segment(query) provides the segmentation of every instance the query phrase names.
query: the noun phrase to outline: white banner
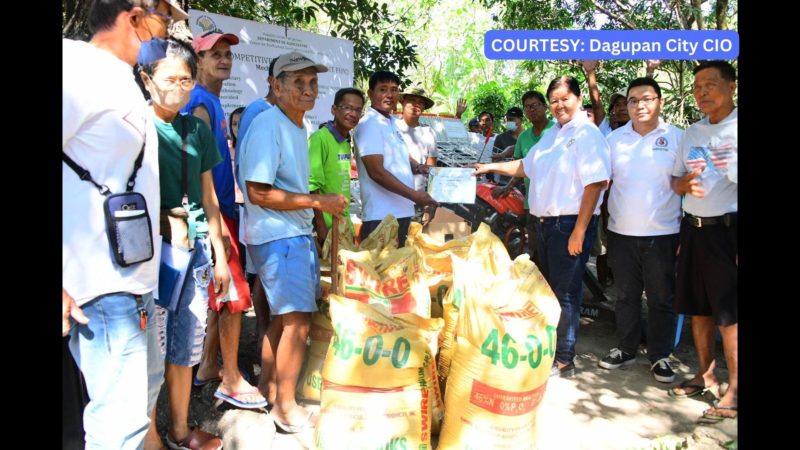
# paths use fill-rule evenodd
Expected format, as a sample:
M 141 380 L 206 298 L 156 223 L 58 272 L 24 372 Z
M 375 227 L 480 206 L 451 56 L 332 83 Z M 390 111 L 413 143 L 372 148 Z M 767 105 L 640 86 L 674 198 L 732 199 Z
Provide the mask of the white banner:
M 307 56 L 317 63 L 325 64 L 329 68 L 329 72 L 319 73 L 319 93 L 314 109 L 305 114 L 306 127 L 312 132 L 318 129 L 319 124 L 332 119 L 331 109 L 336 91 L 344 87 L 353 87 L 353 42 L 346 40 L 299 30 L 190 9 L 189 13 L 190 17 L 189 23 L 195 37 L 215 29 L 237 35 L 240 40 L 239 44 L 231 47 L 233 55 L 233 64 L 230 79 L 224 82 L 220 97 L 226 116 L 239 106 L 246 106 L 253 101 L 266 95 L 269 63 L 275 58 L 285 53 L 297 51 Z

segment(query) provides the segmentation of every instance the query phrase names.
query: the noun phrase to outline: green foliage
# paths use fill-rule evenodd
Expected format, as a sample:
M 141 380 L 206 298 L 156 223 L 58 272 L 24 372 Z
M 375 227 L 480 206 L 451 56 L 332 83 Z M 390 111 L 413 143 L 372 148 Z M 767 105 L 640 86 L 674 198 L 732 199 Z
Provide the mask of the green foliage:
M 394 17 L 388 9 L 386 3 L 380 4 L 373 0 L 312 0 L 308 2 L 293 0 L 281 0 L 266 2 L 255 0 L 198 0 L 193 7 L 211 12 L 284 26 L 294 27 L 316 32 L 318 23 L 324 16 L 330 20 L 331 27 L 329 31 L 330 36 L 351 40 L 354 44 L 354 65 L 355 85 L 369 78 L 372 72 L 382 69 L 394 71 L 403 80 L 408 69 L 417 65 L 416 47 L 406 38 L 403 21 Z
M 374 0 L 179 0 L 184 9 L 196 9 L 223 15 L 317 32 L 317 24 L 324 16 L 330 19 L 330 35 L 354 41 L 355 84 L 362 82 L 375 70 L 384 69 L 395 71 L 404 81 L 406 72 L 417 65 L 418 56 L 415 45 L 407 37 L 406 27 L 410 25 L 402 18 L 396 18 L 389 10 L 386 4 Z M 85 22 L 90 0 L 62 0 L 62 34 L 66 37 L 88 38 Z
M 481 85 L 467 96 L 468 107 L 467 112 L 470 118 L 477 118 L 480 112 L 487 111 L 493 115 L 495 122 L 495 131 L 501 128 L 502 118 L 505 113 L 508 101 L 502 87 L 496 81 L 491 81 Z

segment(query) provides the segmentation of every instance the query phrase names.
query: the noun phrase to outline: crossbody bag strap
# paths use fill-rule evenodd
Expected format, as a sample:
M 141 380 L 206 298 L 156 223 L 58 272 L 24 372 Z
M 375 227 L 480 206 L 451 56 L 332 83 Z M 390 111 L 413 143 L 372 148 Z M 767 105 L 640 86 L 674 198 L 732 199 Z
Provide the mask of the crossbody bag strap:
M 185 115 L 181 115 L 181 131 L 180 131 L 182 142 L 182 150 L 181 179 L 182 203 L 184 207 L 188 207 L 188 156 L 186 136 L 188 132 L 187 127 L 187 120 Z

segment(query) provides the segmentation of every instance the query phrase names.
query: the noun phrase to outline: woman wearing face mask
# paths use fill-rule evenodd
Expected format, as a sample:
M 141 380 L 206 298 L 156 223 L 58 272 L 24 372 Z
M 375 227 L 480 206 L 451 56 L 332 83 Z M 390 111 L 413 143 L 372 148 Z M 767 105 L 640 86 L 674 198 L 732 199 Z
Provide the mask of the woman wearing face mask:
M 530 178 L 529 199 L 530 213 L 539 219 L 535 222 L 541 271 L 560 302 L 561 314 L 558 326 L 555 360 L 551 376 L 572 377 L 575 371 L 574 359 L 582 296 L 582 280 L 592 244 L 595 237 L 597 220 L 600 212 L 600 197 L 610 178 L 610 149 L 602 134 L 581 109 L 580 87 L 572 76 L 563 76 L 552 81 L 546 91 L 551 113 L 557 122 L 529 152 L 524 159 L 507 162 L 476 165 L 476 175 L 492 172 L 510 176 Z
M 166 312 L 166 338 L 165 375 L 169 396 L 171 427 L 167 434 L 167 443 L 172 449 L 222 448 L 221 439 L 198 428 L 190 428 L 188 424 L 188 411 L 192 381 L 192 367 L 200 361 L 205 330 L 209 283 L 211 279 L 211 246 L 217 255 L 225 255 L 220 228 L 220 214 L 210 169 L 222 161 L 208 125 L 197 118 L 179 114 L 180 109 L 188 102 L 197 72 L 196 55 L 190 46 L 170 38 L 162 55 L 154 51 L 147 60 L 140 60 L 142 82 L 149 93 L 159 141 L 159 166 L 161 201 L 161 209 L 182 211 L 189 216 L 188 245 L 200 251 L 187 275 L 194 277 L 194 286 L 186 289 L 176 312 Z M 228 290 L 230 279 L 225 258 L 216 258 L 213 275 L 216 295 L 224 295 Z M 147 448 L 160 448 L 161 443 L 153 420 L 146 440 Z M 173 246 L 179 246 L 181 241 L 176 228 L 172 228 L 171 240 Z M 169 231 L 171 227 L 162 227 L 162 235 Z M 160 314 L 164 314 L 166 310 L 158 308 Z

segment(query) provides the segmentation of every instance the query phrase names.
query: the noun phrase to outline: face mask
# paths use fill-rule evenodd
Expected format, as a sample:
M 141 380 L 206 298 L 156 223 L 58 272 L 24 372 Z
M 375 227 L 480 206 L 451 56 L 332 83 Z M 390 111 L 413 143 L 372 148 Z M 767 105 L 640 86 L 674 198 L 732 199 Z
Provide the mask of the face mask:
M 506 122 L 506 128 L 510 131 L 514 131 L 517 129 L 517 125 L 516 122 L 508 121 L 510 122 Z
M 141 43 L 137 58 L 137 62 L 141 65 L 148 64 L 157 61 L 166 57 L 166 54 L 168 43 L 167 41 L 159 38 L 154 37 L 149 41 Z
M 149 88 L 152 102 L 156 104 L 163 109 L 177 113 L 179 111 L 187 104 L 190 97 L 190 92 L 182 90 L 178 87 L 170 90 L 163 90 L 158 87 L 148 75 L 146 78 L 146 84 Z

